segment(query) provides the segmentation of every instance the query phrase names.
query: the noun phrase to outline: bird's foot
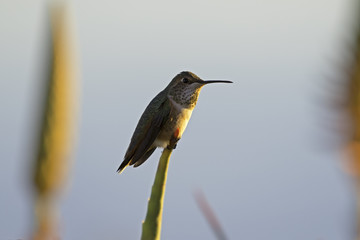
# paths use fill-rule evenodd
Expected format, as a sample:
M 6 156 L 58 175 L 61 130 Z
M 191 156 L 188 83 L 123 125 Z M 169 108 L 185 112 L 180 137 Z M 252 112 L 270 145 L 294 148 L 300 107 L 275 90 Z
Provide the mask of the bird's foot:
M 177 145 L 177 143 L 180 139 L 181 138 L 176 138 L 174 137 L 170 139 L 170 142 L 168 146 L 167 145 L 167 149 L 172 150 L 176 149 Z

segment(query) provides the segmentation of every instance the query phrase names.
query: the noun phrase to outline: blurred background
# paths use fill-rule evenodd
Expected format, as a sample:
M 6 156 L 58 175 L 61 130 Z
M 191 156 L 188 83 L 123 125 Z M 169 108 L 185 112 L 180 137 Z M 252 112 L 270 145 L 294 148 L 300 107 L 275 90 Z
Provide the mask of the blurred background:
M 77 0 L 68 3 L 79 65 L 80 87 L 77 103 L 79 107 L 75 149 L 65 191 L 60 200 L 59 229 L 62 239 L 139 239 L 154 176 L 161 151 L 157 150 L 145 164 L 136 169 L 128 168 L 120 175 L 115 172 L 122 160 L 137 122 L 148 103 L 179 71 L 188 70 L 205 79 L 225 79 L 234 81 L 232 85 L 213 85 L 204 87 L 189 124 L 170 161 L 165 199 L 162 232 L 162 239 L 216 239 L 196 203 L 193 193 L 199 188 L 203 191 L 229 239 L 324 239 L 339 240 L 354 239 L 356 235 L 356 195 L 354 179 L 348 172 L 343 160 L 344 153 L 342 132 L 337 130 L 337 109 L 331 104 L 343 77 L 342 67 L 350 52 L 354 36 L 357 4 L 355 0 L 282 1 L 278 0 L 240 1 L 150 1 Z M 33 161 L 42 92 L 43 79 L 40 78 L 49 25 L 48 1 L 19 1 L 0 1 L 0 157 L 2 164 L 0 171 L 0 239 L 29 239 L 33 225 L 33 202 L 30 167 Z

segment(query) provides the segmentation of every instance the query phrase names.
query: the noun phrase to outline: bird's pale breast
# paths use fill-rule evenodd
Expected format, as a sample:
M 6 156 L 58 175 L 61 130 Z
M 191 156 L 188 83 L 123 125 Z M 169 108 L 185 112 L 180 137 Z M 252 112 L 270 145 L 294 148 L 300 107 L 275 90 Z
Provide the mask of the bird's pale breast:
M 172 98 L 169 98 L 172 105 L 172 110 L 168 120 L 159 134 L 154 143 L 155 146 L 164 148 L 168 146 L 170 140 L 174 134 L 177 130 L 178 129 L 179 133 L 177 137 L 180 139 L 187 125 L 192 113 L 193 109 L 185 108 L 171 99 Z

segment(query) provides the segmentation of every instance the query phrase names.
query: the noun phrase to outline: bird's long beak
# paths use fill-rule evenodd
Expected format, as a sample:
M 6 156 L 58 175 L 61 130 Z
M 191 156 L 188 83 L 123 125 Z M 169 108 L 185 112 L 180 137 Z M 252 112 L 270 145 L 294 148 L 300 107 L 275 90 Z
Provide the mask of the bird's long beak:
M 205 80 L 207 81 L 202 80 L 198 80 L 195 82 L 197 82 L 204 85 L 206 84 L 215 83 L 233 83 L 232 81 L 222 80 Z

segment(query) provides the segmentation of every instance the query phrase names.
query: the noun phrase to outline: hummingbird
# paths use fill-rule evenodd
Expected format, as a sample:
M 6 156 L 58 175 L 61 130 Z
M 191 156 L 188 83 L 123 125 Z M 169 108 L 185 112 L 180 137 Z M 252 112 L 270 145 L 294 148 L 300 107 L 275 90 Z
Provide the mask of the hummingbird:
M 175 76 L 167 86 L 167 87 L 154 97 L 143 113 L 136 127 L 127 150 L 123 161 L 117 171 L 120 174 L 127 166 L 131 165 L 137 167 L 144 163 L 158 147 L 162 148 L 175 149 L 177 143 L 180 139 L 187 125 L 198 99 L 201 88 L 205 85 L 213 83 L 232 83 L 231 81 L 219 80 L 203 80 L 193 73 L 188 71 L 183 71 Z

